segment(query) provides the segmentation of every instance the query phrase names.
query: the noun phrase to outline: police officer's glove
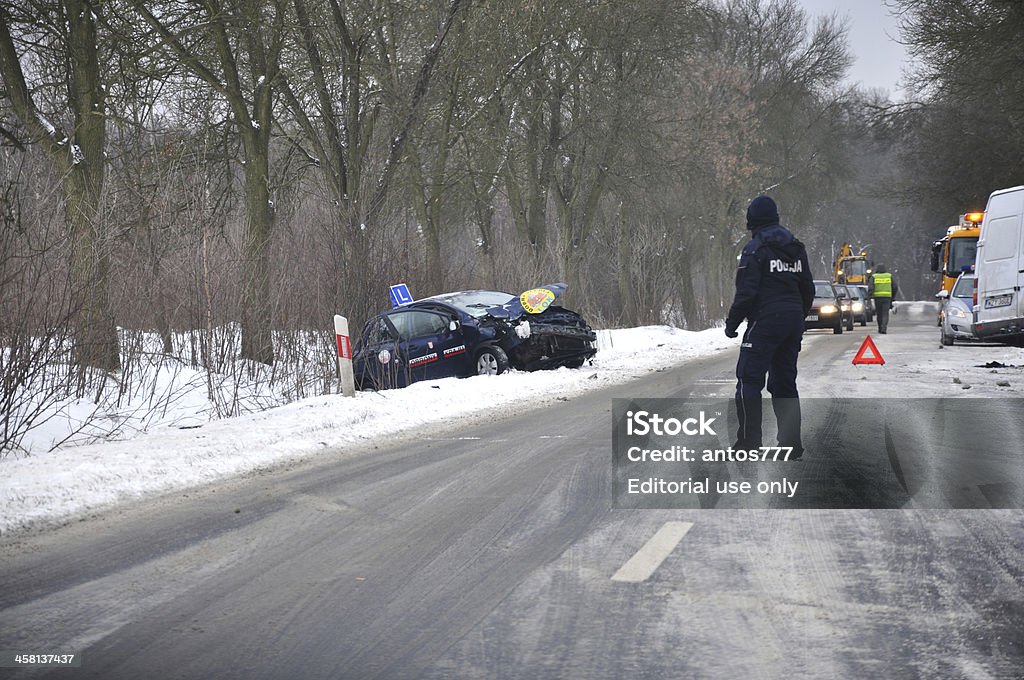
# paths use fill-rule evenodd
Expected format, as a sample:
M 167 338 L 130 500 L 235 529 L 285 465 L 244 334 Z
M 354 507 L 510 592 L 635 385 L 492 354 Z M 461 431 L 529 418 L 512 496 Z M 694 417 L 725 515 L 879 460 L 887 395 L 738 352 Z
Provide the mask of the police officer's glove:
M 734 338 L 738 337 L 738 333 L 737 329 L 733 328 L 725 327 L 725 333 L 726 337 L 730 338 Z

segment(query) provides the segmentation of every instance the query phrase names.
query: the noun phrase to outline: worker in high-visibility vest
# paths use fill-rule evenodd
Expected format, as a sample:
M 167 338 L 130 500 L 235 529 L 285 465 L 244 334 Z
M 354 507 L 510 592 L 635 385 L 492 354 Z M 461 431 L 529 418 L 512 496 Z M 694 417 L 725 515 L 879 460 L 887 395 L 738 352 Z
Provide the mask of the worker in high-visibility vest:
M 892 275 L 884 265 L 878 265 L 870 280 L 869 293 L 873 299 L 874 303 L 879 334 L 886 334 L 889 318 L 890 310 L 898 292 L 898 286 Z

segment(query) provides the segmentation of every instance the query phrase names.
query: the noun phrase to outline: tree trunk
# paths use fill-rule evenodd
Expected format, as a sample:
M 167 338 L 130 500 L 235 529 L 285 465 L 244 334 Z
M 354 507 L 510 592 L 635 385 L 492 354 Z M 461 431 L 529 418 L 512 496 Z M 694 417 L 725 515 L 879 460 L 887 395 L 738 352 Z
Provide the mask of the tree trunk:
M 478 250 L 480 255 L 481 263 L 484 272 L 483 279 L 491 288 L 498 288 L 497 273 L 497 267 L 495 259 L 495 248 L 493 242 L 493 221 L 495 210 L 492 201 L 481 202 L 477 199 L 474 212 L 480 235 L 480 245 Z
M 624 326 L 629 327 L 636 326 L 639 322 L 637 306 L 633 288 L 634 284 L 633 280 L 632 259 L 633 252 L 632 231 L 625 215 L 625 211 L 620 202 L 617 218 L 617 278 L 621 307 L 621 319 Z
M 119 345 L 116 328 L 110 308 L 109 293 L 109 279 L 110 263 L 109 250 L 101 231 L 98 204 L 103 171 L 92 168 L 78 168 L 84 165 L 102 165 L 102 160 L 83 161 L 71 170 L 64 183 L 67 222 L 71 243 L 72 298 L 75 331 L 74 354 L 76 362 L 80 365 L 115 371 L 120 369 Z
M 273 363 L 274 357 L 271 327 L 269 246 L 273 227 L 273 213 L 270 203 L 270 193 L 267 179 L 269 170 L 269 139 L 264 134 L 252 134 L 252 148 L 247 149 L 245 173 L 246 195 L 246 231 L 243 252 L 245 264 L 242 307 L 242 339 L 241 354 L 242 358 L 269 365 Z

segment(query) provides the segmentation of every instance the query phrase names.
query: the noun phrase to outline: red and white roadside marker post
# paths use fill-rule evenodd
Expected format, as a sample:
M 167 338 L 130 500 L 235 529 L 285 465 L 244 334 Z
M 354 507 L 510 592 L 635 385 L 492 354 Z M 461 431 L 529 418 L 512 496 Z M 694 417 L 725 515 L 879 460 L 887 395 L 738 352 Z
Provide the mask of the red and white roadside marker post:
M 347 318 L 340 315 L 334 315 L 334 321 L 342 392 L 344 396 L 355 397 L 354 376 L 352 362 L 352 353 L 348 322 Z

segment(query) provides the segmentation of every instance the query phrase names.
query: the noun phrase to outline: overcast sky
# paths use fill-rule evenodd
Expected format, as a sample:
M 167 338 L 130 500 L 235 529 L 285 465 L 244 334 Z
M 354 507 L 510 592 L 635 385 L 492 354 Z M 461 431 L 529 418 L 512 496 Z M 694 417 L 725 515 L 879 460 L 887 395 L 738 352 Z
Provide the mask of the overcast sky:
M 885 88 L 894 99 L 902 98 L 902 88 L 898 86 L 907 57 L 905 49 L 895 41 L 899 39 L 898 20 L 884 4 L 882 0 L 799 0 L 811 17 L 836 14 L 841 18 L 848 17 L 849 21 L 848 39 L 855 59 L 847 79 L 852 83 L 859 83 L 865 87 Z

